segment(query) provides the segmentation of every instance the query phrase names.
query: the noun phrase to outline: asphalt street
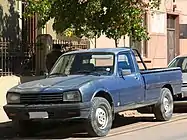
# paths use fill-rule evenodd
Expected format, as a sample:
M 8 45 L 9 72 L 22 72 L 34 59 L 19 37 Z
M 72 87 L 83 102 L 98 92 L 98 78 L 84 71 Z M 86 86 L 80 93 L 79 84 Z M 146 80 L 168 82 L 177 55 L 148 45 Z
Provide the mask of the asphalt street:
M 100 138 L 96 137 L 89 137 L 85 131 L 84 126 L 82 123 L 78 122 L 60 122 L 62 123 L 56 122 L 46 122 L 34 129 L 38 129 L 38 133 L 31 135 L 28 137 L 21 137 L 17 135 L 12 127 L 12 123 L 11 122 L 1 123 L 0 126 L 0 139 L 57 139 L 80 140 L 95 140 L 99 139 L 104 140 L 116 140 L 114 139 L 122 140 L 126 139 L 127 140 L 187 140 L 187 125 L 186 127 L 187 121 L 187 111 L 186 106 L 185 108 L 181 108 L 175 111 L 173 117 L 170 121 L 164 122 L 157 122 L 152 114 L 144 114 L 140 116 L 136 117 L 130 116 L 132 117 L 126 117 L 122 116 L 117 118 L 114 122 L 113 126 L 109 134 L 105 137 Z

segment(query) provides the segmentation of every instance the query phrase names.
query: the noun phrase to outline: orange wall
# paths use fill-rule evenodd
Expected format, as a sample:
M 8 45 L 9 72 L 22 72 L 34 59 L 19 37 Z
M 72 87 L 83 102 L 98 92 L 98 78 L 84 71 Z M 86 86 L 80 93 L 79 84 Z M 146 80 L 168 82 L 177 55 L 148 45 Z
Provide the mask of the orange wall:
M 180 24 L 187 24 L 187 7 L 186 9 L 187 4 L 187 0 L 179 0 L 175 1 L 177 2 L 177 8 L 180 13 L 180 17 L 179 18 Z M 180 39 L 180 54 L 182 55 L 187 54 L 187 39 Z

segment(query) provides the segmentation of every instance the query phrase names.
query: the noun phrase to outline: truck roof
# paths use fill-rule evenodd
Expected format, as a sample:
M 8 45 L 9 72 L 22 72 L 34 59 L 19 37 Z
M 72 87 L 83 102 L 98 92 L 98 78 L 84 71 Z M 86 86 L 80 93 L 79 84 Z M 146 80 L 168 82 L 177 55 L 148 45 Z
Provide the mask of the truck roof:
M 120 47 L 116 48 L 98 48 L 88 49 L 76 51 L 72 51 L 65 54 L 81 53 L 85 53 L 96 52 L 105 52 L 112 53 L 116 54 L 122 51 L 130 51 L 130 48 L 128 47 Z

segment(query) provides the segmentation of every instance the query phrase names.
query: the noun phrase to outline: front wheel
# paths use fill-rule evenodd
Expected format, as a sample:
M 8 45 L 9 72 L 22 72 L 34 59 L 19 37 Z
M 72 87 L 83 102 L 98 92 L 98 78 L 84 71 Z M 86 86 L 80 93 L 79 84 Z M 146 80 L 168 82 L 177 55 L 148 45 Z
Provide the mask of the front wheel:
M 98 137 L 106 136 L 110 130 L 112 126 L 112 111 L 111 107 L 109 103 L 105 98 L 99 97 L 95 97 L 92 102 L 92 105 L 89 118 L 88 118 L 86 126 L 88 133 L 91 136 L 100 136 Z
M 173 97 L 171 91 L 167 88 L 162 88 L 161 91 L 160 99 L 156 105 L 155 105 L 153 110 L 155 115 L 156 119 L 160 121 L 167 121 L 171 119 L 173 112 Z

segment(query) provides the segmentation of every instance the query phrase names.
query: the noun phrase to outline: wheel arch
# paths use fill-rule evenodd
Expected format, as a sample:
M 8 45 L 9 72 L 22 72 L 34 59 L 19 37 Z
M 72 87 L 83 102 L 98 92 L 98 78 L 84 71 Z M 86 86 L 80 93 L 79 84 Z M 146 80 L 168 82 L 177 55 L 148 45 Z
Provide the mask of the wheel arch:
M 174 97 L 174 92 L 172 87 L 171 84 L 167 84 L 165 85 L 161 88 L 166 88 L 170 90 L 173 97 Z
M 94 97 L 103 97 L 104 98 L 108 101 L 112 108 L 114 107 L 113 96 L 112 98 L 111 93 L 104 89 L 100 89 L 96 91 L 92 97 L 91 101 L 92 100 L 93 100 Z

